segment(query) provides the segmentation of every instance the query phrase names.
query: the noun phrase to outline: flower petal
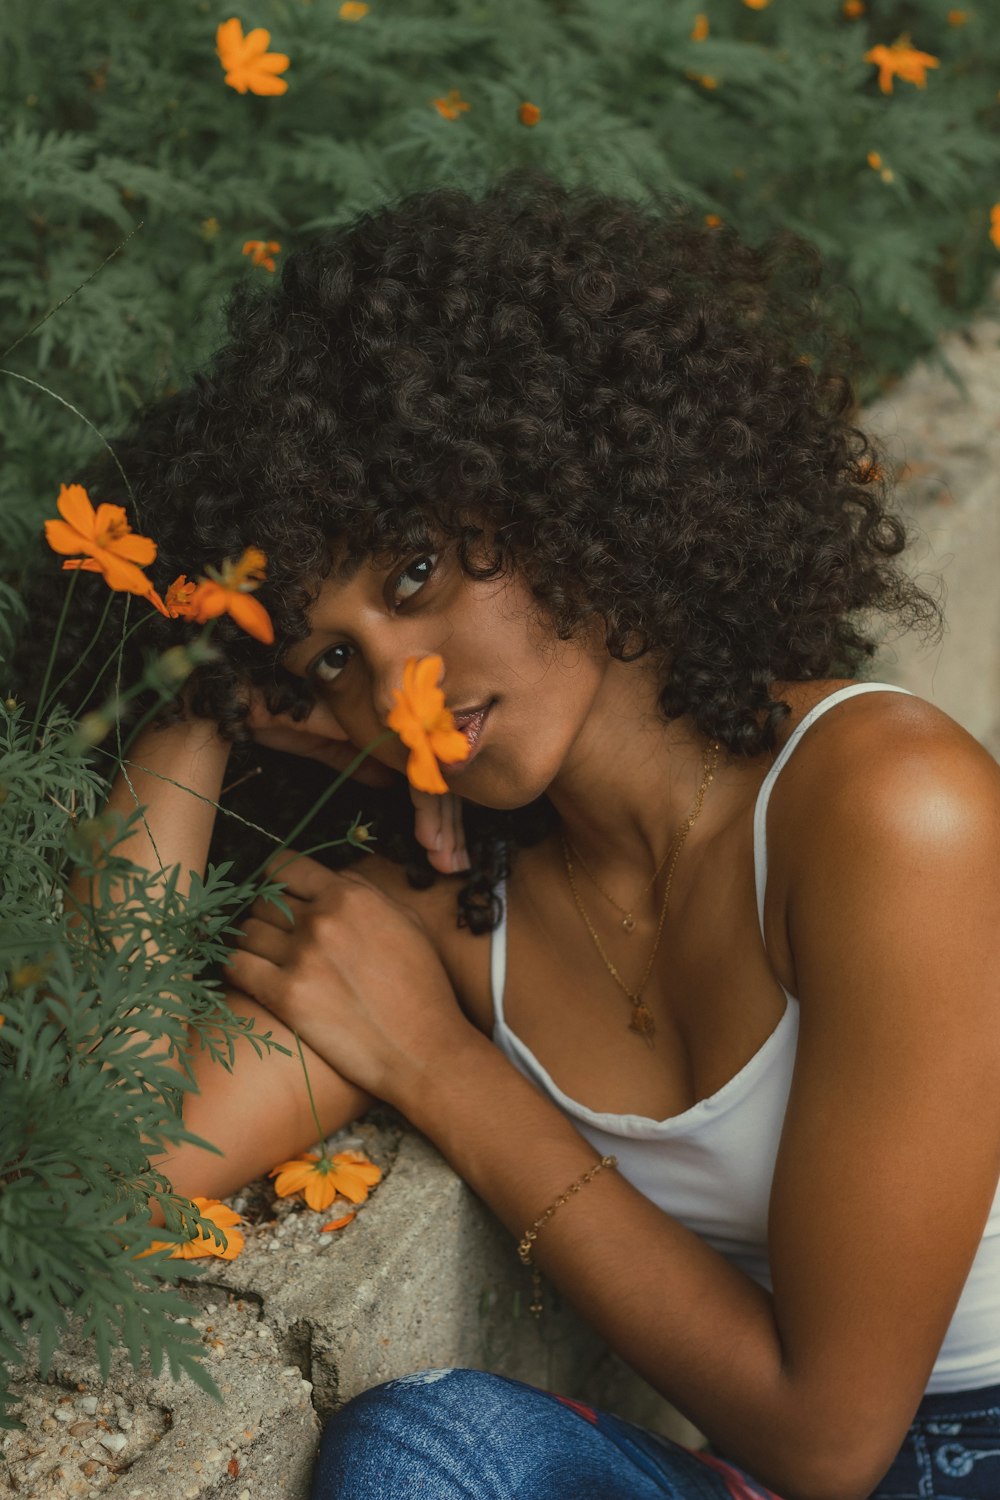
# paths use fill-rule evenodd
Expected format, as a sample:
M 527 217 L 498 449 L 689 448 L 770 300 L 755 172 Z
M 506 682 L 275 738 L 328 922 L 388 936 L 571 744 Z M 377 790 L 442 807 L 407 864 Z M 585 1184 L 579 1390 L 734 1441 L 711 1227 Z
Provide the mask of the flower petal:
M 304 1197 L 308 1206 L 316 1211 L 328 1209 L 336 1197 L 338 1190 L 331 1173 L 317 1173 L 313 1174 L 304 1187 Z
M 271 644 L 274 640 L 274 629 L 268 613 L 258 600 L 247 594 L 232 592 L 228 602 L 228 612 L 240 627 L 255 638 L 266 644 Z
M 147 596 L 152 586 L 151 581 L 136 565 L 102 549 L 95 553 L 95 558 L 99 563 L 107 583 L 112 589 Z
M 419 744 L 412 747 L 407 763 L 406 774 L 411 786 L 418 790 L 439 795 L 447 794 L 448 788 L 425 738 Z
M 95 512 L 86 489 L 79 484 L 61 485 L 60 493 L 56 503 L 60 514 L 68 524 L 83 535 L 93 538 L 95 529 Z
M 45 537 L 48 544 L 55 552 L 62 554 L 79 553 L 90 548 L 93 544 L 91 539 L 61 520 L 51 519 L 44 522 Z
M 329 1222 L 321 1227 L 320 1232 L 327 1232 L 339 1230 L 346 1226 L 354 1220 L 356 1216 L 356 1210 L 351 1211 L 336 1219 Z
M 259 96 L 274 96 L 284 94 L 288 88 L 287 82 L 283 79 L 260 73 L 256 73 L 248 77 L 248 86 L 252 92 Z M 272 265 L 269 269 L 273 269 Z

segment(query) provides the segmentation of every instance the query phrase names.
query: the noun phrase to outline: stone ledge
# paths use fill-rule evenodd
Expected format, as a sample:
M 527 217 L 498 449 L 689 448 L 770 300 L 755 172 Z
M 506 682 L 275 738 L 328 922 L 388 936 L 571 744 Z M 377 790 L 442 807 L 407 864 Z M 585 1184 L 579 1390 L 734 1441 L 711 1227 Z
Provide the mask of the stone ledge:
M 209 1352 L 207 1366 L 225 1398 L 220 1404 L 189 1382 L 137 1375 L 119 1354 L 106 1384 L 86 1350 L 68 1344 L 57 1356 L 49 1382 L 18 1381 L 27 1432 L 6 1435 L 0 1493 L 36 1500 L 98 1497 L 110 1489 L 126 1500 L 304 1500 L 322 1421 L 345 1401 L 376 1383 L 416 1370 L 454 1365 L 489 1369 L 601 1405 L 686 1441 L 698 1436 L 642 1381 L 612 1356 L 595 1334 L 547 1287 L 545 1318 L 538 1324 L 527 1311 L 529 1282 L 510 1237 L 429 1143 L 386 1110 L 331 1138 L 331 1149 L 362 1148 L 384 1169 L 385 1178 L 345 1231 L 321 1233 L 326 1216 L 288 1199 L 272 1205 L 270 1189 L 257 1184 L 234 1202 L 262 1221 L 248 1230 L 246 1248 L 234 1262 L 217 1261 L 184 1293 Z

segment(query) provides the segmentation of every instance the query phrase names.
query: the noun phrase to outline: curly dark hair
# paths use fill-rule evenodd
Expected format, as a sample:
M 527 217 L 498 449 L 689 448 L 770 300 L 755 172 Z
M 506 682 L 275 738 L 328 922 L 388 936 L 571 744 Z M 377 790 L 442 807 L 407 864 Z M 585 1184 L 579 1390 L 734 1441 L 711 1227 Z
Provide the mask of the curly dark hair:
M 307 634 L 306 612 L 331 564 L 331 542 L 355 558 L 402 553 L 429 535 L 455 544 L 466 572 L 482 578 L 518 568 L 562 639 L 596 616 L 603 619 L 608 652 L 626 661 L 651 653 L 660 675 L 663 715 L 683 715 L 738 756 L 768 750 L 788 705 L 771 695 L 774 683 L 853 675 L 875 651 L 877 614 L 895 615 L 904 627 L 936 623 L 938 607 L 898 566 L 905 528 L 888 508 L 889 481 L 871 438 L 851 423 L 857 411 L 850 372 L 857 354 L 814 246 L 786 232 L 753 249 L 725 225 L 709 228 L 689 205 L 671 200 L 642 204 L 584 188 L 567 188 L 542 171 L 513 170 L 478 197 L 453 186 L 415 194 L 370 212 L 288 256 L 276 285 L 245 278 L 228 299 L 229 341 L 186 389 L 150 406 L 114 449 L 135 493 L 134 529 L 156 538 L 155 586 L 256 545 L 267 554 L 267 581 L 258 595 L 275 622 L 275 645 L 266 649 L 224 618 L 215 633 L 224 658 L 196 674 L 193 708 L 245 743 L 243 684 L 261 685 L 271 709 L 307 713 L 312 691 L 281 668 L 280 657 Z M 534 841 L 552 822 L 545 799 L 513 814 L 469 808 L 473 871 L 459 899 L 462 922 L 487 931 L 498 919 L 494 888 L 513 848 Z M 377 806 L 382 849 L 408 864 L 415 884 L 434 878 L 410 834 L 406 795 L 374 797 L 354 786 L 350 797 Z M 298 809 L 330 773 L 301 762 L 290 771 L 252 745 L 233 764 L 266 763 L 270 808 Z M 48 562 L 29 584 L 30 619 L 52 613 L 65 580 Z M 78 610 L 62 650 L 67 663 L 81 650 L 106 599 L 94 578 L 93 613 Z M 93 499 L 122 499 L 119 472 L 105 459 L 84 476 Z M 191 636 L 192 626 L 150 614 L 144 646 L 159 648 Z M 44 641 L 23 639 L 14 663 L 21 693 L 29 697 Z M 220 820 L 214 854 L 251 849 Z

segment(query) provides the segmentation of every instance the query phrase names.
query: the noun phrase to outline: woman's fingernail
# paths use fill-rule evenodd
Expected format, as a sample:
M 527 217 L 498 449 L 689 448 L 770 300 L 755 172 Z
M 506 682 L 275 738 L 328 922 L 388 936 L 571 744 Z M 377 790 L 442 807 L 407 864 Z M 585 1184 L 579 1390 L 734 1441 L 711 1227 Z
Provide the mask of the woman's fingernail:
M 434 838 L 433 847 L 436 853 L 442 850 L 444 842 L 443 834 L 439 829 Z

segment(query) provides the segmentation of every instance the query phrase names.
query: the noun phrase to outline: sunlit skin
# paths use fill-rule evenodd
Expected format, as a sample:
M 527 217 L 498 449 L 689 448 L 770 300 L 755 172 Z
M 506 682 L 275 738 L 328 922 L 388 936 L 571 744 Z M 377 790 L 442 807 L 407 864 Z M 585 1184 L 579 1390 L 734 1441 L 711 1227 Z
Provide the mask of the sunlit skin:
M 516 854 L 509 889 L 507 1021 L 566 1092 L 591 1108 L 666 1119 L 718 1091 L 762 1048 L 784 1012 L 783 984 L 801 1003 L 796 1069 L 769 1207 L 769 1247 L 775 1291 L 768 1294 L 611 1171 L 547 1224 L 536 1260 L 616 1350 L 696 1422 L 716 1446 L 782 1495 L 861 1500 L 887 1469 L 919 1401 L 981 1235 L 1000 1169 L 1000 773 L 991 758 L 953 722 L 921 700 L 874 693 L 840 705 L 808 732 L 777 784 L 767 820 L 768 877 L 762 945 L 753 885 L 752 812 L 770 758 L 724 758 L 676 869 L 664 939 L 644 997 L 657 1022 L 655 1050 L 628 1032 L 629 1006 L 602 966 L 571 898 L 557 837 Z M 705 741 L 687 720 L 662 721 L 651 664 L 611 660 L 598 621 L 578 641 L 560 642 L 521 578 L 470 580 L 447 551 L 326 579 L 311 610 L 311 635 L 288 653 L 289 671 L 323 680 L 317 709 L 297 732 L 315 756 L 318 725 L 339 756 L 379 735 L 408 657 L 441 654 L 447 705 L 455 712 L 493 703 L 474 757 L 444 774 L 465 800 L 508 809 L 548 793 L 570 838 L 606 890 L 629 905 L 649 880 L 697 790 Z M 256 901 L 227 968 L 232 1006 L 287 1040 L 300 1031 L 324 1130 L 353 1118 L 373 1095 L 389 1100 L 422 1129 L 516 1237 L 595 1160 L 592 1147 L 490 1042 L 489 942 L 456 926 L 456 878 L 416 893 L 400 869 L 375 855 L 339 875 L 285 853 L 276 858 L 294 922 Z M 190 1127 L 223 1148 L 221 1159 L 182 1149 L 169 1166 L 177 1190 L 223 1194 L 315 1141 L 297 1069 L 245 1056 L 224 1080 L 199 1057 L 200 1096 L 191 1101 Z M 593 890 L 586 899 L 614 962 L 633 975 L 650 949 L 664 888 L 662 876 L 639 902 L 632 936 Z M 793 710 L 782 734 L 839 682 L 775 684 Z M 402 775 L 407 749 L 388 740 L 376 752 L 383 768 Z M 257 714 L 254 733 L 294 735 Z

